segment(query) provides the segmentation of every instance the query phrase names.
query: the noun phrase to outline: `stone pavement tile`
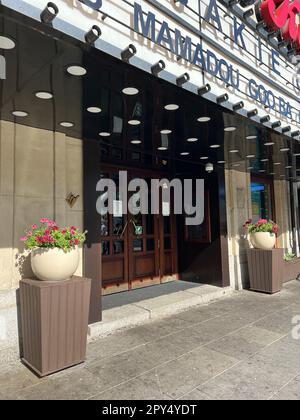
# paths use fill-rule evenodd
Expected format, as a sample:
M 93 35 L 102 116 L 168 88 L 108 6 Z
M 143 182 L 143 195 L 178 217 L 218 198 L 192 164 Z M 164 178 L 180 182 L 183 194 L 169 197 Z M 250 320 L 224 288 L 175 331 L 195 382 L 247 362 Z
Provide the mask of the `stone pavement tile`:
M 92 361 L 86 364 L 86 368 L 92 373 L 99 377 L 103 382 L 104 390 L 108 388 L 119 384 L 144 373 L 155 367 L 181 356 L 184 352 L 181 348 L 177 347 L 172 343 L 169 343 L 167 337 L 141 346 L 137 348 L 107 359 Z
M 213 381 L 209 381 L 209 382 L 198 387 L 189 393 L 184 395 L 179 399 L 182 400 L 194 400 L 198 401 L 205 400 L 225 400 L 229 399 L 228 396 L 230 395 L 227 390 L 218 385 L 214 379 Z
M 275 313 L 270 314 L 263 318 L 255 322 L 255 326 L 266 329 L 272 331 L 284 334 L 289 334 L 293 327 L 292 320 L 295 316 L 300 315 L 300 308 L 295 305 L 291 305 L 291 306 L 279 311 Z
M 254 325 L 250 325 L 243 328 L 241 329 L 237 332 L 233 334 L 235 334 L 243 338 L 244 338 L 251 343 L 255 343 L 261 346 L 266 346 L 276 341 L 281 338 L 283 338 L 282 334 L 267 330 L 257 327 Z
M 271 332 L 251 326 L 248 326 L 232 334 L 230 334 L 223 338 L 219 340 L 207 345 L 207 348 L 223 353 L 236 358 L 236 359 L 243 360 L 263 349 L 266 345 L 270 344 L 276 340 L 280 339 L 283 335 Z
M 277 392 L 272 398 L 272 400 L 300 400 L 300 376 L 298 376 L 298 377 L 294 379 Z
M 50 377 L 42 381 L 40 384 L 26 388 L 19 392 L 16 399 L 27 400 L 83 400 L 100 392 L 103 388 L 103 382 L 101 381 L 95 376 L 83 368 L 72 372 Z
M 200 324 L 187 328 L 190 332 L 196 334 L 200 335 L 203 343 L 207 343 L 211 341 L 219 339 L 228 334 L 248 325 L 249 323 L 249 319 L 240 317 L 237 313 L 234 314 L 224 315 L 223 317 L 219 318 L 212 319 Z
M 157 380 L 160 386 L 161 392 L 173 399 L 178 398 L 182 395 L 194 389 L 199 385 L 238 362 L 233 358 L 211 350 L 200 348 L 164 365 L 154 369 L 151 372 L 141 375 L 141 378 L 150 377 L 152 381 Z
M 152 321 L 142 326 L 138 326 L 127 331 L 127 336 L 138 337 L 146 342 L 150 342 L 158 339 L 168 335 L 184 329 L 192 325 L 192 323 L 186 320 L 178 318 L 175 316 L 156 321 Z
M 199 332 L 191 331 L 188 327 L 188 329 L 183 330 L 164 337 L 166 341 L 176 347 L 181 349 L 183 352 L 189 352 L 199 347 L 204 345 L 207 341 L 205 341 L 205 337 Z
M 185 350 L 180 347 L 182 346 L 176 345 L 171 339 L 170 341 L 170 336 L 168 336 L 142 346 L 136 349 L 131 352 L 138 355 L 139 359 L 143 360 L 144 366 L 147 366 L 147 371 L 159 365 L 170 361 L 181 356 L 185 353 Z M 181 333 L 174 333 L 176 334 L 182 334 Z
M 106 391 L 93 397 L 92 400 L 168 400 L 171 398 L 161 389 L 159 381 L 158 375 L 152 375 L 154 376 L 146 375 L 131 380 Z
M 201 306 L 185 311 L 181 312 L 176 315 L 176 319 L 177 318 L 188 321 L 192 324 L 196 324 L 207 321 L 207 320 L 218 317 L 222 316 L 227 313 L 226 312 L 225 310 L 221 309 L 217 309 L 213 303 L 210 304 L 205 306 Z
M 149 340 L 141 335 L 135 334 L 137 335 L 130 334 L 126 331 L 122 331 L 115 334 L 111 336 L 103 338 L 93 342 L 89 343 L 87 347 L 87 360 L 101 359 L 113 356 L 136 347 L 140 345 L 145 344 Z
M 293 377 L 300 373 L 300 341 L 294 340 L 290 336 L 286 336 L 260 351 L 259 353 L 253 356 L 251 360 L 261 364 L 266 365 L 273 366 L 275 370 L 278 368 L 286 371 Z
M 263 400 L 268 399 L 283 386 L 294 377 L 286 370 L 273 364 L 265 364 L 256 360 L 251 359 L 242 362 L 202 386 L 198 386 L 198 389 L 211 397 L 211 399 L 232 400 Z M 220 388 L 222 391 L 220 394 Z
M 24 388 L 36 384 L 40 383 L 40 379 L 34 374 L 24 366 L 20 363 L 19 365 L 13 365 L 11 368 L 0 373 L 0 387 L 3 398 L 7 398 L 18 392 Z
M 257 296 L 242 297 L 231 302 L 231 310 L 229 310 L 230 307 L 227 302 L 220 301 L 216 303 L 217 307 L 225 308 L 226 307 L 229 311 L 229 313 L 235 313 L 239 314 L 239 316 L 248 318 L 249 322 L 253 322 L 258 320 L 261 318 L 284 309 L 287 307 L 286 303 L 277 302 L 273 301 L 271 296 L 267 295 L 262 295 L 264 296 L 258 294 Z

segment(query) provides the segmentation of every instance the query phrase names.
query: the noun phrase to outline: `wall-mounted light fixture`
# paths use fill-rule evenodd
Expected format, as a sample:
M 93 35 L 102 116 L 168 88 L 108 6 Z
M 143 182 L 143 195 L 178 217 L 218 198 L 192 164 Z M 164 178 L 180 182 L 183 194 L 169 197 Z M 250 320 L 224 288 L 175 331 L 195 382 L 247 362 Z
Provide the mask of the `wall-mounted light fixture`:
M 277 121 L 271 124 L 272 128 L 272 129 L 279 128 L 281 125 L 281 121 Z
M 46 7 L 41 13 L 40 18 L 43 23 L 47 24 L 51 24 L 57 15 L 59 11 L 59 10 L 55 3 L 51 2 L 49 2 Z
M 190 77 L 188 73 L 184 73 L 183 75 L 179 76 L 176 80 L 176 82 L 177 86 L 181 87 L 182 86 L 190 80 Z
M 233 110 L 236 111 L 240 110 L 240 109 L 244 108 L 244 102 L 242 101 L 239 102 L 233 105 Z
M 265 116 L 260 118 L 260 122 L 263 124 L 264 123 L 266 123 L 270 121 L 270 116 L 268 115 Z
M 228 101 L 229 97 L 230 96 L 226 93 L 222 95 L 221 95 L 216 98 L 217 103 L 220 104 L 224 102 Z
M 137 51 L 136 47 L 132 44 L 130 44 L 126 49 L 121 52 L 121 57 L 123 61 L 129 63 L 129 61 L 137 52 Z
M 287 132 L 291 131 L 291 126 L 287 126 L 282 128 L 282 133 L 289 133 Z
M 258 111 L 255 107 L 255 109 L 248 111 L 247 114 L 248 118 L 251 118 L 258 115 Z
M 252 9 L 248 9 L 247 11 L 243 13 L 244 20 L 245 19 L 247 19 L 254 15 L 254 10 Z
M 204 85 L 199 88 L 198 89 L 198 93 L 199 95 L 203 95 L 211 91 L 211 86 L 210 84 L 206 84 Z
M 299 130 L 298 130 L 291 132 L 291 136 L 294 137 L 295 137 L 299 136 L 300 132 Z
M 164 70 L 166 67 L 166 65 L 164 61 L 163 60 L 159 60 L 158 62 L 154 64 L 151 68 L 151 72 L 154 76 L 158 76 L 160 72 Z
M 85 34 L 85 38 L 86 42 L 90 44 L 94 44 L 100 37 L 102 33 L 100 28 L 96 25 L 93 25 L 91 29 Z

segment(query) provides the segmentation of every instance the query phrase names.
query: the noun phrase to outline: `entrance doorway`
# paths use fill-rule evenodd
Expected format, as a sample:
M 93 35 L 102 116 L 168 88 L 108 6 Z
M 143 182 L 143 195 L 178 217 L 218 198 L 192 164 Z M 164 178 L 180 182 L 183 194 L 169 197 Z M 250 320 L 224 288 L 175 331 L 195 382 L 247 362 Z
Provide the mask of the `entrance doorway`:
M 114 180 L 117 190 L 116 200 L 112 214 L 104 214 L 100 216 L 101 231 L 102 281 L 103 294 L 109 294 L 158 284 L 178 279 L 177 258 L 176 219 L 171 210 L 170 203 L 163 203 L 160 207 L 159 214 L 150 214 L 144 215 L 140 213 L 136 215 L 122 213 L 121 209 L 122 197 L 119 187 L 119 171 L 123 169 L 107 166 L 103 166 L 100 177 Z M 134 169 L 127 171 L 128 184 L 132 179 L 139 178 L 143 179 L 147 182 L 149 189 L 148 208 L 151 208 L 151 179 L 156 179 L 160 177 L 157 172 Z M 163 215 L 162 209 L 170 208 L 170 215 Z

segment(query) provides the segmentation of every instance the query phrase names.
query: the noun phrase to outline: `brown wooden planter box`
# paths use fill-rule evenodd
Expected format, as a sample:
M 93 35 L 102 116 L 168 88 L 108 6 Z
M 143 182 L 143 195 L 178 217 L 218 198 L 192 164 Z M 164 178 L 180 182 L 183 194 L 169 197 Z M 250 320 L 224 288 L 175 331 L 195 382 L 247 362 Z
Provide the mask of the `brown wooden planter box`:
M 289 261 L 283 261 L 283 281 L 286 282 L 293 280 L 298 278 L 300 274 L 300 258 L 295 258 Z
M 90 279 L 74 276 L 69 280 L 61 282 L 46 282 L 30 279 L 25 279 L 20 282 L 20 306 L 23 346 L 23 354 L 22 361 L 42 377 L 85 361 L 91 283 Z
M 278 292 L 282 289 L 283 279 L 283 249 L 262 250 L 258 249 L 248 249 L 247 252 L 248 263 L 250 282 L 250 289 L 253 290 L 272 294 Z

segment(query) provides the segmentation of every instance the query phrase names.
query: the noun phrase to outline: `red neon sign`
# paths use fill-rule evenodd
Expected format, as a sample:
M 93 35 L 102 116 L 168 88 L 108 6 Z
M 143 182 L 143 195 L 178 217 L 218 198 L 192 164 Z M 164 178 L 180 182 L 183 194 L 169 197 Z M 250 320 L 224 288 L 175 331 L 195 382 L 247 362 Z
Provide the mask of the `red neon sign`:
M 265 22 L 270 30 L 275 31 L 281 30 L 282 36 L 285 41 L 290 42 L 300 51 L 300 25 L 298 19 L 300 15 L 300 0 L 263 0 L 260 6 L 260 10 L 262 18 Z

